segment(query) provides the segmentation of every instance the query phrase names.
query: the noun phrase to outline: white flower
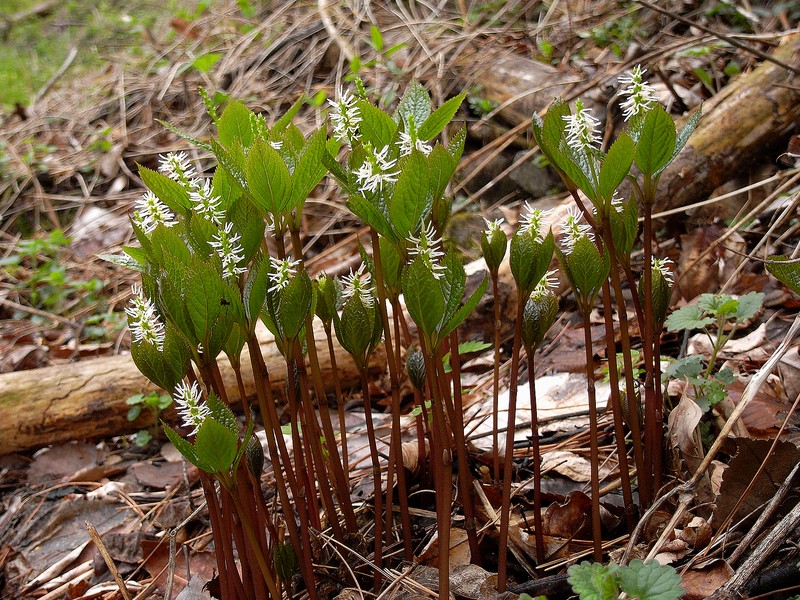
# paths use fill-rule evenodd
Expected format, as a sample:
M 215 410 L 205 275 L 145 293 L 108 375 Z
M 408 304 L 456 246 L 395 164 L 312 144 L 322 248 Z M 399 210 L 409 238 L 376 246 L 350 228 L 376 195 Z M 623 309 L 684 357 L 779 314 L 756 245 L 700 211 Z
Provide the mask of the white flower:
M 210 409 L 202 400 L 200 389 L 196 381 L 192 383 L 191 387 L 183 381 L 176 386 L 174 398 L 177 406 L 177 410 L 183 421 L 183 426 L 189 428 L 193 428 L 189 435 L 196 435 L 205 420 L 210 414 Z
M 642 69 L 640 65 L 636 65 L 633 70 L 628 72 L 619 78 L 619 83 L 627 86 L 621 93 L 628 97 L 621 105 L 623 112 L 623 116 L 626 121 L 640 112 L 645 112 L 651 108 L 652 104 L 656 101 L 653 88 L 647 83 L 643 81 L 643 76 L 647 69 Z
M 334 136 L 341 141 L 352 144 L 355 135 L 362 119 L 359 108 L 356 103 L 357 99 L 349 91 L 344 91 L 340 88 L 337 93 L 337 100 L 327 100 L 332 108 L 330 116 L 333 126 Z
M 612 197 L 610 203 L 612 208 L 618 213 L 622 213 L 624 209 L 622 198 L 618 194 L 618 192 L 615 192 Z
M 540 243 L 543 242 L 545 237 L 544 230 L 545 219 L 550 212 L 536 208 L 532 208 L 528 202 L 525 202 L 525 212 L 520 216 L 520 222 L 519 233 L 530 233 L 534 235 L 534 240 Z
M 410 155 L 413 149 L 415 148 L 427 156 L 432 152 L 432 146 L 423 140 L 418 138 L 415 131 L 410 132 L 402 131 L 399 134 L 400 138 L 397 143 L 399 147 L 399 154 L 401 157 Z
M 352 297 L 357 297 L 365 307 L 370 307 L 374 305 L 374 290 L 371 283 L 371 274 L 365 270 L 365 266 L 363 262 L 355 272 L 351 271 L 349 275 L 342 278 L 342 297 L 344 301 L 348 300 Z
M 284 143 L 280 140 L 277 141 L 270 141 L 269 144 L 273 149 L 277 151 L 281 149 Z
M 556 270 L 549 270 L 545 274 L 537 284 L 529 297 L 535 301 L 540 299 L 548 292 L 557 286 L 558 280 L 555 276 Z
M 213 236 L 213 240 L 208 242 L 222 262 L 223 272 L 223 277 L 227 279 L 236 277 L 247 270 L 236 265 L 244 259 L 243 248 L 239 242 L 241 236 L 238 234 L 231 235 L 233 223 L 226 223 L 223 229 L 218 230 Z
M 570 254 L 579 240 L 585 237 L 592 241 L 594 240 L 594 236 L 589 225 L 585 223 L 580 223 L 582 215 L 575 207 L 571 207 L 567 215 L 566 220 L 563 226 L 563 236 L 561 241 L 565 254 Z
M 194 191 L 190 192 L 190 200 L 193 204 L 195 213 L 220 227 L 225 217 L 225 212 L 221 205 L 221 197 L 212 195 L 211 181 L 206 179 L 201 182 L 197 181 L 194 186 Z
M 652 261 L 652 268 L 659 271 L 670 286 L 672 286 L 674 282 L 674 273 L 670 266 L 674 263 L 668 258 L 654 258 Z
M 272 284 L 268 291 L 271 292 L 277 292 L 286 287 L 289 283 L 296 273 L 296 267 L 300 264 L 300 260 L 292 261 L 290 256 L 283 260 L 270 257 L 272 271 L 269 275 L 269 279 Z
M 500 218 L 491 221 L 488 219 L 484 219 L 486 226 L 485 235 L 489 239 L 498 232 L 504 233 L 502 230 L 502 226 L 504 222 L 504 219 Z
M 567 144 L 572 148 L 576 150 L 587 149 L 596 145 L 602 140 L 597 130 L 600 124 L 600 121 L 591 116 L 591 109 L 585 108 L 581 100 L 577 99 L 575 106 L 575 114 L 562 117 L 567 124 L 566 132 L 567 134 Z
M 145 298 L 140 287 L 133 286 L 132 291 L 134 296 L 130 301 L 130 306 L 126 307 L 125 311 L 129 318 L 129 327 L 133 340 L 138 343 L 147 343 L 155 346 L 159 351 L 163 351 L 165 335 L 164 324 L 160 321 L 154 305 L 150 300 Z
M 161 156 L 158 171 L 164 175 L 186 186 L 196 175 L 194 168 L 192 167 L 186 152 L 171 152 Z
M 388 145 L 378 152 L 374 152 L 369 147 L 365 161 L 355 173 L 361 192 L 369 192 L 382 191 L 384 183 L 392 183 L 396 182 L 400 171 L 392 171 L 396 164 L 396 160 L 388 160 L 387 156 L 389 149 Z
M 438 260 L 445 254 L 438 249 L 441 245 L 441 240 L 437 237 L 431 222 L 426 227 L 421 229 L 419 238 L 412 235 L 406 239 L 410 244 L 409 251 L 410 257 L 419 256 L 431 271 L 435 279 L 440 279 L 443 275 L 445 268 Z
M 148 235 L 152 233 L 159 224 L 169 227 L 173 226 L 177 224 L 173 215 L 165 204 L 151 191 L 147 190 L 140 199 L 135 202 L 138 216 L 137 223 Z

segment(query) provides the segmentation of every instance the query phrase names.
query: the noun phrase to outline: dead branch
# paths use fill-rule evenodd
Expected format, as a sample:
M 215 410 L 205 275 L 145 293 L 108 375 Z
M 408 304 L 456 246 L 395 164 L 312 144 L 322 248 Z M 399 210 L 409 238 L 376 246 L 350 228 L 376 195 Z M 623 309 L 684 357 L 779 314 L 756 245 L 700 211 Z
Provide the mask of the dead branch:
M 127 398 L 133 395 L 158 389 L 141 375 L 128 354 L 94 359 L 75 363 L 0 375 L 0 455 L 71 440 L 100 438 L 131 433 L 152 424 L 150 415 L 142 414 L 134 423 L 127 420 Z M 334 374 L 330 365 L 324 331 L 321 326 L 315 328 L 323 380 L 332 386 L 336 376 L 344 387 L 355 382 L 360 378 L 351 359 L 335 341 L 338 373 Z M 270 334 L 263 332 L 259 337 L 262 352 L 269 371 L 274 390 L 279 392 L 285 385 L 285 364 Z M 221 358 L 219 363 L 225 385 L 233 401 L 239 400 L 235 375 L 227 359 Z M 241 362 L 247 397 L 255 396 L 250 363 L 245 357 Z M 385 356 L 380 348 L 373 356 L 372 368 L 379 370 L 385 368 Z M 163 416 L 167 421 L 175 416 L 174 411 L 166 411 Z

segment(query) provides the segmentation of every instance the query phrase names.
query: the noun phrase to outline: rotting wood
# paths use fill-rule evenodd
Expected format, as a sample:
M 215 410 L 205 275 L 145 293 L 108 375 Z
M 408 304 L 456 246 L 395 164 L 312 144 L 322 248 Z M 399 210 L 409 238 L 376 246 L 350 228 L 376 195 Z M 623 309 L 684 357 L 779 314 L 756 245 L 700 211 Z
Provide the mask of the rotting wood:
M 129 355 L 120 355 L 49 367 L 0 375 L 0 455 L 73 440 L 94 439 L 132 433 L 151 424 L 151 416 L 146 410 L 134 423 L 127 420 L 127 398 L 133 395 L 158 389 L 138 371 Z M 332 387 L 335 375 L 344 387 L 358 381 L 359 375 L 347 353 L 334 340 L 338 371 L 336 375 L 331 371 L 324 331 L 318 322 L 315 331 L 324 382 Z M 270 373 L 273 388 L 277 391 L 285 387 L 285 363 L 270 334 L 263 330 L 259 335 L 261 349 Z M 219 359 L 223 379 L 233 402 L 239 400 L 234 372 L 226 358 Z M 243 357 L 242 370 L 247 396 L 255 396 L 249 361 Z M 371 368 L 377 370 L 385 368 L 385 357 L 381 347 L 372 357 Z M 175 419 L 175 410 L 166 410 L 162 415 L 166 420 Z
M 706 198 L 714 189 L 744 172 L 770 149 L 779 148 L 800 125 L 800 78 L 773 62 L 765 62 L 752 71 L 739 75 L 703 106 L 703 118 L 684 149 L 661 177 L 655 210 L 660 211 L 681 207 Z M 568 96 L 583 79 L 520 55 L 503 56 L 491 60 L 479 59 L 466 53 L 456 64 L 457 77 L 465 83 L 480 82 L 482 96 L 499 104 L 499 115 L 513 126 L 529 122 L 533 112 L 541 112 L 557 96 Z M 800 33 L 784 36 L 772 54 L 778 60 L 796 67 L 800 66 Z M 597 115 L 602 117 L 603 107 L 593 105 L 590 98 L 584 98 L 587 105 L 593 106 Z

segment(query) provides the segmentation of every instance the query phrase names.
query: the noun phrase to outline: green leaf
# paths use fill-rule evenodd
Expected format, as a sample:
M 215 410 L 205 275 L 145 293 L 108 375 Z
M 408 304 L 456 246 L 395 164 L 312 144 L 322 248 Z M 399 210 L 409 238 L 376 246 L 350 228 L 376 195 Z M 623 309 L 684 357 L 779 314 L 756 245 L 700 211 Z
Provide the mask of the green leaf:
M 713 317 L 704 316 L 704 312 L 696 305 L 689 305 L 676 310 L 669 315 L 665 322 L 668 331 L 674 331 L 703 329 L 714 322 Z
M 245 105 L 236 100 L 231 100 L 226 106 L 217 124 L 219 140 L 224 147 L 229 148 L 237 143 L 244 148 L 250 147 L 253 142 L 254 137 L 252 129 L 252 119 L 254 115 Z
M 189 318 L 200 342 L 208 337 L 220 311 L 225 285 L 220 274 L 209 264 L 196 257 L 191 264 L 185 284 L 185 290 L 184 299 Z M 210 352 L 210 348 L 206 347 L 205 351 Z
M 289 205 L 297 210 L 297 218 L 299 218 L 303 203 L 311 192 L 319 183 L 327 172 L 323 162 L 323 157 L 326 150 L 327 135 L 325 129 L 319 129 L 313 133 L 304 148 L 291 177 L 292 189 Z
M 393 141 L 397 127 L 392 118 L 381 110 L 370 103 L 359 99 L 357 103 L 362 119 L 359 127 L 362 141 L 370 143 L 378 151 L 387 146 Z
M 629 262 L 631 253 L 637 236 L 639 226 L 637 204 L 636 199 L 632 198 L 623 204 L 621 213 L 614 210 L 609 211 L 609 218 L 612 237 L 615 249 L 623 262 Z
M 206 404 L 210 411 L 210 417 L 217 422 L 221 424 L 234 435 L 238 437 L 238 423 L 234 414 L 231 410 L 216 394 L 212 392 L 208 396 L 206 400 Z
M 690 355 L 670 362 L 663 374 L 665 378 L 681 379 L 685 379 L 692 381 L 699 377 L 704 367 L 703 363 L 703 359 L 701 355 Z
M 461 93 L 445 102 L 430 115 L 419 127 L 417 134 L 420 139 L 425 140 L 431 140 L 443 130 L 455 115 L 467 94 Z
M 800 294 L 800 262 L 792 262 L 788 257 L 782 256 L 769 256 L 770 261 L 766 265 L 766 270 L 770 273 L 796 294 Z
M 247 182 L 252 194 L 253 200 L 256 206 L 265 213 L 276 215 L 283 213 L 288 205 L 291 177 L 289 171 L 278 152 L 265 141 L 260 139 L 254 143 L 247 157 L 246 174 Z
M 605 204 L 610 202 L 617 188 L 629 172 L 634 157 L 635 147 L 633 141 L 627 134 L 622 133 L 612 145 L 607 154 L 603 162 L 599 177 L 599 193 Z
M 245 161 L 241 146 L 235 145 L 231 149 L 227 149 L 221 145 L 213 137 L 210 141 L 211 152 L 213 152 L 219 163 L 227 172 L 231 176 L 233 181 L 243 190 L 247 190 L 247 181 L 245 171 Z
M 698 107 L 690 116 L 686 123 L 677 136 L 673 153 L 668 163 L 671 163 L 684 147 L 692 134 L 698 125 L 702 114 L 702 107 Z
M 357 194 L 350 196 L 346 202 L 348 209 L 365 223 L 382 235 L 392 240 L 398 240 L 387 217 L 382 211 L 371 202 L 362 196 Z
M 287 129 L 296 115 L 298 113 L 304 102 L 304 98 L 300 96 L 287 111 L 272 127 L 272 131 L 278 133 Z
M 343 306 L 341 318 L 335 319 L 335 329 L 337 338 L 342 346 L 353 358 L 359 368 L 363 368 L 366 364 L 369 354 L 374 348 L 373 344 L 376 321 L 379 317 L 376 306 L 365 306 L 357 296 L 353 296 Z
M 169 322 L 166 327 L 164 347 L 163 352 L 159 352 L 156 347 L 148 343 L 133 343 L 131 347 L 131 357 L 141 373 L 156 385 L 170 392 L 185 374 L 188 367 L 188 354 L 183 343 L 174 327 Z
M 674 122 L 667 112 L 659 104 L 648 111 L 644 119 L 638 141 L 636 145 L 635 161 L 642 174 L 648 177 L 654 176 L 669 163 L 675 149 L 676 139 L 676 131 Z
M 133 422 L 141 415 L 142 408 L 139 404 L 135 406 L 131 406 L 127 412 L 126 417 L 129 422 Z
M 195 58 L 191 64 L 192 67 L 201 73 L 208 73 L 211 69 L 221 58 L 223 54 L 219 53 L 209 52 Z
M 408 131 L 412 119 L 415 128 L 417 128 L 417 134 L 420 139 L 427 141 L 429 138 L 419 135 L 419 128 L 431 114 L 431 100 L 429 94 L 421 84 L 416 81 L 412 81 L 407 88 L 397 107 L 396 115 Z
M 655 561 L 644 563 L 640 560 L 634 560 L 624 568 L 619 569 L 620 588 L 631 597 L 641 600 L 677 600 L 682 597 L 685 592 L 681 585 L 681 579 L 673 567 L 662 565 Z
M 168 130 L 196 147 L 210 152 L 212 149 L 210 144 L 187 134 L 169 123 L 160 119 L 156 119 L 157 122 Z
M 462 342 L 458 344 L 458 352 L 462 355 L 479 352 L 495 347 L 493 343 L 476 340 L 467 340 L 469 341 Z
M 162 427 L 169 440 L 176 448 L 182 456 L 199 469 L 206 472 L 213 472 L 213 468 L 206 462 L 199 457 L 193 445 L 183 438 L 167 424 L 162 421 Z
M 457 161 L 446 148 L 437 144 L 427 158 L 427 171 L 430 182 L 430 187 L 431 195 L 433 199 L 441 198 L 444 194 L 447 186 L 454 173 L 457 166 Z
M 457 164 L 463 153 L 466 137 L 466 127 L 463 126 L 458 129 L 447 146 L 447 150 L 453 157 Z
M 456 312 L 440 333 L 440 337 L 446 336 L 459 326 L 474 310 L 486 291 L 488 284 L 488 280 L 485 276 L 480 285 L 466 301 Z
M 437 329 L 440 329 L 448 323 L 460 306 L 466 284 L 466 276 L 464 268 L 453 251 L 447 253 L 442 262 L 444 269 L 440 277 L 439 281 L 445 301 L 445 309 L 440 323 Z
M 377 26 L 371 23 L 370 28 L 370 34 L 371 44 L 374 49 L 379 53 L 382 51 L 384 44 L 383 36 Z
M 547 237 L 541 242 L 536 241 L 533 232 L 517 231 L 512 238 L 509 258 L 512 274 L 519 289 L 521 297 L 525 297 L 530 294 L 546 272 L 552 260 L 555 244 L 552 232 L 548 232 Z
M 764 294 L 760 292 L 749 292 L 749 293 L 739 297 L 738 300 L 738 305 L 734 317 L 740 323 L 752 318 L 760 311 L 763 304 Z
M 572 588 L 573 592 L 578 594 L 581 600 L 616 600 L 618 593 L 618 579 L 617 572 L 618 568 L 614 565 L 605 566 L 599 563 L 582 562 L 581 564 L 570 566 L 568 570 L 568 581 Z
M 584 236 L 577 241 L 570 253 L 566 254 L 559 249 L 558 255 L 565 273 L 580 302 L 590 304 L 599 292 L 608 275 L 610 267 L 610 259 L 608 253 L 604 248 L 602 255 L 594 243 L 588 237 Z
M 305 270 L 300 270 L 279 293 L 279 300 L 277 313 L 278 325 L 284 339 L 289 340 L 297 339 L 305 323 L 306 318 L 311 310 L 313 302 L 313 285 Z
M 441 321 L 445 308 L 445 299 L 438 280 L 433 275 L 430 269 L 420 257 L 416 257 L 405 269 L 402 279 L 402 288 L 409 314 L 423 333 L 429 335 L 435 332 Z
M 389 213 L 394 230 L 398 238 L 406 238 L 412 233 L 417 231 L 423 219 L 429 214 L 432 203 L 427 167 L 427 161 L 425 155 L 415 148 L 404 163 L 402 171 L 397 180 L 389 207 Z
M 146 186 L 163 202 L 174 212 L 181 215 L 186 216 L 191 212 L 191 204 L 188 191 L 179 183 L 160 173 L 139 165 L 139 174 Z
M 270 268 L 270 263 L 269 259 L 259 255 L 254 261 L 248 273 L 243 292 L 243 301 L 245 314 L 249 327 L 250 332 L 253 332 L 256 324 L 264 305 L 267 293 L 267 290 L 270 286 L 269 278 Z
M 210 473 L 228 473 L 237 454 L 238 448 L 238 435 L 232 432 L 223 424 L 216 421 L 212 418 L 206 418 L 196 435 L 194 449 L 199 460 L 208 465 Z

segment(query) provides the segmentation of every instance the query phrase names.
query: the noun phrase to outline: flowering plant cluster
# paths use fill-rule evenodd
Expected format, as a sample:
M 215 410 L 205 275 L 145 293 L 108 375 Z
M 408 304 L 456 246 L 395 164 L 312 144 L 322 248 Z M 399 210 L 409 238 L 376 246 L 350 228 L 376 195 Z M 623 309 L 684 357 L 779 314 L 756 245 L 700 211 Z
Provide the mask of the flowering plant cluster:
M 239 102 L 230 101 L 222 112 L 208 110 L 217 132 L 211 140 L 186 139 L 218 161 L 214 175 L 206 178 L 185 153 L 168 153 L 156 169 L 139 168 L 148 190 L 137 203 L 132 223 L 139 244 L 115 260 L 140 272 L 142 281 L 128 307 L 133 359 L 145 376 L 174 395 L 183 432 L 164 427 L 171 441 L 200 471 L 214 532 L 223 598 L 281 598 L 298 570 L 311 600 L 316 600 L 315 563 L 321 560 L 314 537 L 327 526 L 341 548 L 360 533 L 350 493 L 343 395 L 334 372 L 339 424 L 334 427 L 318 355 L 313 316 L 321 319 L 334 371 L 333 334 L 351 357 L 360 374 L 374 480 L 372 557 L 376 591 L 382 580 L 385 540 L 398 530 L 404 559 L 413 560 L 408 487 L 400 437 L 402 358 L 408 348 L 406 367 L 417 391 L 418 439 L 423 475 L 435 491 L 439 547 L 448 548 L 453 500 L 453 469 L 458 469 L 459 498 L 472 559 L 479 562 L 480 551 L 461 400 L 458 328 L 479 303 L 491 281 L 495 299 L 500 265 L 507 255 L 519 296 L 512 360 L 508 436 L 514 426 L 518 375 L 523 347 L 533 374 L 534 352 L 557 317 L 558 303 L 551 264 L 556 256 L 586 319 L 587 353 L 592 347 L 587 317 L 596 299 L 623 304 L 620 272 L 636 286 L 630 256 L 638 236 L 638 204 L 645 208 L 645 266 L 635 301 L 648 362 L 643 453 L 637 416 L 622 421 L 618 390 L 613 406 L 620 430 L 630 427 L 643 502 L 651 500 L 655 482 L 645 480 L 657 463 L 659 400 L 655 387 L 658 329 L 664 322 L 672 278 L 667 261 L 652 258 L 648 217 L 660 174 L 686 142 L 697 118 L 679 133 L 637 69 L 621 80 L 627 97 L 622 106 L 628 126 L 606 153 L 600 150 L 599 122 L 579 100 L 573 113 L 566 102 L 555 100 L 544 119 L 534 117 L 533 132 L 544 155 L 564 180 L 577 204 L 554 234 L 546 212 L 527 204 L 509 244 L 502 220 L 489 221 L 480 241 L 490 275 L 469 295 L 463 264 L 442 238 L 451 209 L 447 188 L 464 149 L 465 131 L 446 132 L 465 95 L 456 96 L 435 109 L 425 88 L 412 82 L 391 115 L 373 105 L 359 81 L 355 91 L 339 90 L 329 104 L 330 125 L 306 135 L 291 123 L 300 102 L 272 126 Z M 306 270 L 300 231 L 305 200 L 328 173 L 340 186 L 349 209 L 368 226 L 370 252 L 361 247 L 362 265 L 340 280 L 323 275 L 312 280 Z M 254 384 L 282 520 L 267 506 L 260 488 L 265 449 L 254 435 L 252 408 L 244 401 L 245 424 L 240 424 L 227 406 L 234 394 L 226 387 L 215 360 L 225 353 L 236 373 L 236 394 L 244 400 L 248 383 Z M 392 427 L 387 469 L 380 464 L 367 373 L 372 353 L 384 343 L 391 386 Z M 503 482 L 498 586 L 505 587 L 513 444 L 507 444 L 500 469 L 495 406 L 494 479 Z M 274 374 L 267 369 L 254 331 L 260 321 L 272 332 L 285 363 L 284 421 L 273 398 Z M 534 491 L 537 562 L 545 560 L 538 475 Z M 593 468 L 599 465 L 591 357 L 586 355 L 593 433 Z M 540 473 L 535 388 L 531 385 L 533 471 Z M 595 553 L 600 558 L 598 474 L 592 480 Z M 439 594 L 449 594 L 449 552 L 440 552 Z M 624 364 L 628 398 L 635 397 L 631 364 Z M 497 403 L 500 338 L 495 338 L 495 399 Z M 620 470 L 628 504 L 633 505 L 626 465 Z M 248 353 L 253 375 L 241 369 L 241 353 Z M 621 184 L 627 180 L 632 194 L 621 201 Z M 614 351 L 613 327 L 607 320 L 609 350 Z M 405 312 L 416 325 L 417 339 L 412 339 Z M 619 373 L 609 365 L 612 382 L 619 383 Z M 496 336 L 501 331 L 495 302 Z M 443 132 L 451 135 L 446 143 L 437 141 Z M 619 456 L 628 456 L 622 440 Z

